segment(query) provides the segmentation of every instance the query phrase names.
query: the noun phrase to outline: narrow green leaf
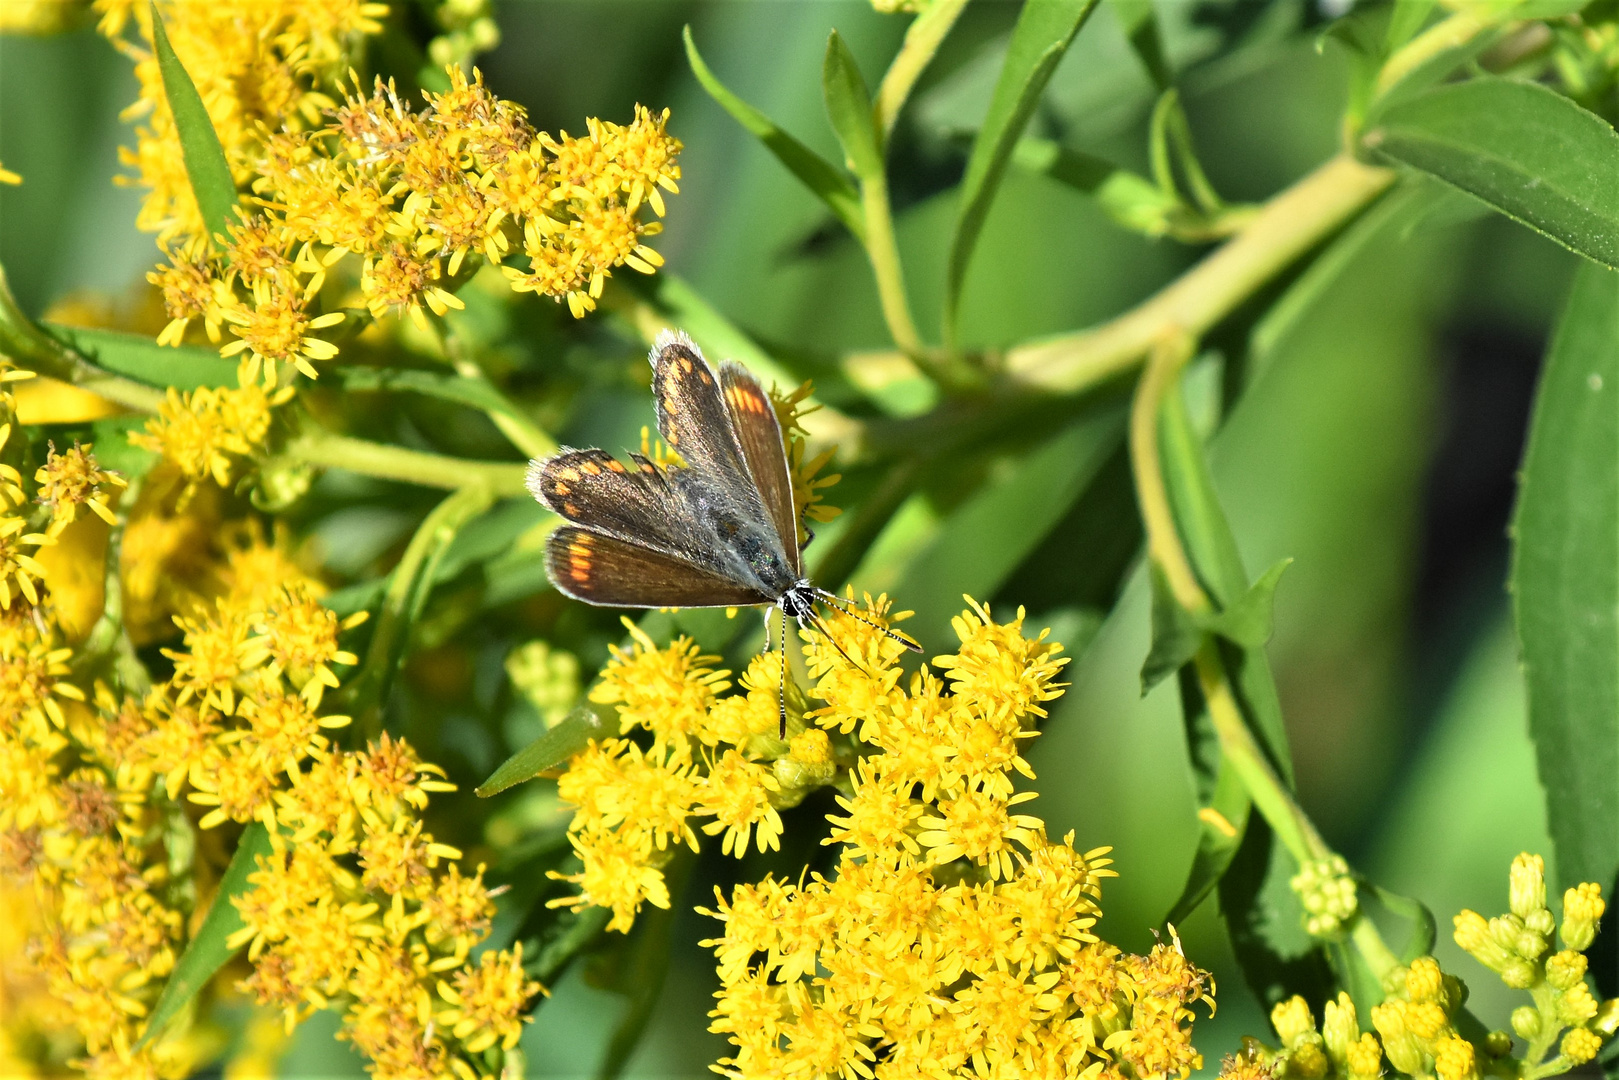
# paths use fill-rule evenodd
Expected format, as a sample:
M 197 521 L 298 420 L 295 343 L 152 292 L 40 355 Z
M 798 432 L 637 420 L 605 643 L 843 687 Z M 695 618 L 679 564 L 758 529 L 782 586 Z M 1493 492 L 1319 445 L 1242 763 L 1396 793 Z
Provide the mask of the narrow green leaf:
M 960 203 L 948 261 L 944 313 L 944 337 L 954 341 L 961 285 L 991 204 L 1010 157 L 1050 78 L 1081 26 L 1094 8 L 1096 0 L 1027 0 L 1020 14 L 987 113 L 973 146 L 961 188 Z
M 1012 160 L 1020 168 L 1041 173 L 1070 186 L 1093 198 L 1108 216 L 1122 227 L 1151 236 L 1159 236 L 1168 231 L 1172 215 L 1182 208 L 1180 202 L 1146 178 L 1098 157 L 1064 147 L 1050 140 L 1026 138 L 1017 143 Z
M 48 323 L 42 325 L 47 332 L 103 369 L 150 385 L 188 391 L 204 387 L 237 386 L 236 364 L 220 356 L 217 350 L 198 346 L 164 346 L 147 337 L 112 330 L 80 328 Z
M 752 134 L 812 192 L 820 198 L 857 239 L 864 243 L 865 226 L 859 195 L 850 179 L 835 166 L 806 145 L 780 128 L 763 113 L 737 96 L 716 78 L 698 53 L 688 24 L 683 31 L 687 57 L 695 75 L 708 94 L 746 130 Z
M 1123 411 L 1115 407 L 1072 424 L 1029 455 L 1005 480 L 983 488 L 951 513 L 934 542 L 909 562 L 895 596 L 916 613 L 903 627 L 931 650 L 950 634 L 950 619 L 961 611 L 963 592 L 987 600 L 1086 490 L 1123 437 Z
M 1438 177 L 1588 258 L 1611 267 L 1619 266 L 1619 136 L 1605 121 L 1554 92 L 1536 84 L 1493 78 L 1479 78 L 1435 89 L 1385 110 L 1364 143 L 1391 159 Z
M 1389 21 L 1386 28 L 1383 46 L 1384 56 L 1391 54 L 1416 35 L 1423 27 L 1436 5 L 1436 0 L 1403 0 L 1392 5 Z
M 1152 634 L 1149 652 L 1141 671 L 1141 692 L 1143 697 L 1165 678 L 1179 670 L 1194 657 L 1204 638 L 1204 631 L 1195 618 L 1178 602 L 1161 569 L 1156 563 L 1149 561 L 1148 569 L 1152 600 L 1151 613 Z
M 262 823 L 254 822 L 244 830 L 206 916 L 177 963 L 149 1017 L 137 1048 L 144 1046 L 159 1036 L 170 1023 L 195 997 L 214 975 L 238 950 L 227 945 L 228 939 L 245 925 L 231 899 L 248 891 L 248 876 L 257 870 L 256 858 L 271 853 L 270 834 Z
M 170 109 L 173 116 L 191 186 L 210 237 L 223 237 L 237 202 L 236 186 L 221 143 L 198 91 L 169 42 L 159 13 L 153 4 L 151 11 L 155 52 Z
M 1152 0 L 1109 0 L 1121 29 L 1159 91 L 1166 89 L 1173 83 L 1173 73 L 1164 54 L 1161 36 Z
M 782 388 L 795 387 L 800 380 L 743 330 L 728 318 L 686 280 L 675 274 L 661 271 L 652 281 L 653 302 L 669 318 L 671 326 L 685 329 L 712 360 L 733 359 L 742 363 L 767 385 L 773 381 Z
M 1431 954 L 1437 938 L 1437 923 L 1433 912 L 1419 900 L 1396 893 L 1371 883 L 1361 882 L 1383 907 L 1411 924 L 1411 934 L 1400 954 L 1401 961 L 1408 964 L 1418 957 Z
M 1291 859 L 1284 853 L 1274 851 L 1274 834 L 1262 816 L 1250 815 L 1242 841 L 1218 885 L 1220 911 L 1245 981 L 1265 1011 L 1295 993 L 1314 1001 L 1330 1000 L 1338 988 L 1325 951 L 1317 941 L 1308 938 L 1298 924 L 1300 910 L 1287 884 Z
M 1251 589 L 1229 524 L 1220 505 L 1199 437 L 1194 430 L 1181 393 L 1170 393 L 1164 400 L 1161 429 L 1164 474 L 1182 538 L 1195 570 L 1219 610 L 1229 610 Z M 1291 786 L 1293 773 L 1286 733 L 1272 674 L 1263 648 L 1245 648 L 1228 657 L 1246 716 L 1283 780 Z
M 343 690 L 344 707 L 355 713 L 362 734 L 368 736 L 380 729 L 382 706 L 406 650 L 411 629 L 421 613 L 437 579 L 438 566 L 461 528 L 488 508 L 494 499 L 486 487 L 479 485 L 453 491 L 430 512 L 417 529 L 389 579 L 369 647 L 358 674 Z
M 870 92 L 855 59 L 840 35 L 834 29 L 829 35 L 823 63 L 823 94 L 829 118 L 844 150 L 848 167 L 862 179 L 880 176 L 884 168 L 883 154 L 877 131 Z
M 1619 273 L 1584 264 L 1577 273 L 1542 373 L 1530 429 L 1515 518 L 1512 591 L 1527 688 L 1530 731 L 1534 741 L 1558 872 L 1566 886 L 1586 880 L 1611 885 L 1619 864 L 1619 564 Z
M 1292 558 L 1284 558 L 1276 563 L 1257 579 L 1247 592 L 1228 608 L 1204 621 L 1205 628 L 1246 649 L 1261 649 L 1271 636 L 1275 589 L 1283 573 L 1292 562 Z
M 329 373 L 347 391 L 395 391 L 412 392 L 465 405 L 486 413 L 499 413 L 523 419 L 528 419 L 518 406 L 497 390 L 484 381 L 434 371 L 367 367 L 341 367 Z
M 1181 688 L 1184 702 L 1190 694 L 1198 707 L 1183 710 L 1199 807 L 1199 840 L 1181 893 L 1163 921 L 1167 925 L 1181 924 L 1218 886 L 1240 848 L 1252 806 L 1244 784 L 1220 753 L 1217 738 L 1210 725 L 1194 678 L 1189 670 L 1182 678 Z
M 559 766 L 585 747 L 591 739 L 612 734 L 606 722 L 591 706 L 579 706 L 554 727 L 502 763 L 476 790 L 478 797 L 489 797 Z

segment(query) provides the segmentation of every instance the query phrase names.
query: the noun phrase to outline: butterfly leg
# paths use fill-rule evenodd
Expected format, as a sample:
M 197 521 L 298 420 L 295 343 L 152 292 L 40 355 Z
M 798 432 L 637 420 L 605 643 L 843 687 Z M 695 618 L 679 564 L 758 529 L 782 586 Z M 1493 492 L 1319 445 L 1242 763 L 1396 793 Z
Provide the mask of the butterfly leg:
M 778 703 L 780 723 L 780 737 L 782 741 L 786 741 L 786 729 L 787 717 L 785 705 L 785 689 L 788 676 L 786 648 L 786 626 L 787 616 L 785 610 L 781 608 L 781 624 L 779 636 L 780 682 Z M 768 648 L 768 623 L 769 617 L 767 612 L 766 618 L 767 634 L 767 650 Z

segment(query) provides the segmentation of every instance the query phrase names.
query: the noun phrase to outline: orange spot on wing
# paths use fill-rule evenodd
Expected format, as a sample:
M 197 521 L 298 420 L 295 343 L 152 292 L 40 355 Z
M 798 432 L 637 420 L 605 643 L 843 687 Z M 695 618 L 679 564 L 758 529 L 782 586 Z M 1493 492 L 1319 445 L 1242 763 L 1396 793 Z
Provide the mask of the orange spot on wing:
M 576 504 L 569 502 L 564 502 L 563 506 L 563 510 L 566 515 L 570 517 L 578 517 L 580 512 Z
M 593 462 L 586 462 L 581 465 L 582 471 L 590 475 L 596 475 L 600 474 L 602 470 L 600 466 Z
M 560 496 L 565 496 L 569 494 L 571 489 L 567 484 L 558 482 L 553 485 L 553 493 Z
M 693 365 L 689 357 L 681 356 L 678 361 L 682 371 L 689 375 L 693 369 Z
M 616 460 L 612 460 L 607 463 L 608 469 L 616 473 L 625 473 L 625 467 L 622 463 Z
M 578 471 L 572 468 L 564 468 L 557 471 L 556 476 L 560 479 L 566 481 L 573 481 L 577 480 L 579 475 Z
M 649 463 L 642 463 L 639 467 L 640 472 L 648 475 L 655 473 L 655 468 Z

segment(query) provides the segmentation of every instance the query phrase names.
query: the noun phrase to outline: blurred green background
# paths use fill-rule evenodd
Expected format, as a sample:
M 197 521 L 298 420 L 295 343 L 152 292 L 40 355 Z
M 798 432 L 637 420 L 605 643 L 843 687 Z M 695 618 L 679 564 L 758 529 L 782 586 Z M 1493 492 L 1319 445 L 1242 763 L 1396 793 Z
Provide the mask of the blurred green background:
M 1441 919 L 1440 960 L 1473 983 L 1475 1012 L 1499 1026 L 1503 989 L 1449 944 L 1448 918 L 1464 905 L 1492 914 L 1504 909 L 1508 861 L 1521 850 L 1549 852 L 1505 590 L 1506 527 L 1535 369 L 1575 257 L 1525 230 L 1475 214 L 1459 196 L 1427 214 L 1393 215 L 1291 325 L 1272 337 L 1212 445 L 1218 483 L 1251 573 L 1289 555 L 1271 648 L 1297 764 L 1301 799 L 1333 843 L 1381 884 L 1424 899 Z M 635 102 L 672 109 L 671 130 L 684 141 L 683 178 L 658 246 L 670 268 L 765 345 L 812 368 L 847 352 L 888 346 L 864 256 L 773 158 L 706 97 L 688 70 L 678 35 L 688 23 L 711 68 L 737 92 L 831 159 L 839 156 L 820 101 L 819 72 L 828 29 L 843 33 L 874 83 L 905 26 L 857 1 L 516 0 L 496 7 L 505 41 L 479 63 L 496 92 L 526 105 L 537 128 L 580 130 L 587 115 L 626 121 Z M 944 470 L 985 478 L 975 497 L 1045 501 L 1043 528 L 957 503 L 938 481 L 903 506 L 853 579 L 857 586 L 896 589 L 907 607 L 905 560 L 921 553 L 930 597 L 959 595 L 960 555 L 938 554 L 939 538 L 987 519 L 996 528 L 977 543 L 1017 554 L 988 597 L 1005 618 L 1019 602 L 1077 651 L 1071 683 L 1029 755 L 1039 776 L 1036 812 L 1082 847 L 1113 844 L 1120 878 L 1105 887 L 1103 936 L 1139 951 L 1179 891 L 1194 842 L 1194 805 L 1172 681 L 1140 700 L 1137 674 L 1147 647 L 1147 589 L 1138 569 L 1121 457 L 1099 457 L 1092 492 L 1076 504 L 1072 461 L 1096 442 L 1092 429 L 1056 427 L 1035 446 L 1008 446 Z M 0 160 L 26 182 L 0 191 L 0 259 L 30 313 L 77 292 L 127 298 L 157 252 L 133 227 L 138 194 L 110 183 L 134 85 L 127 62 L 87 29 L 57 38 L 0 38 Z M 1178 1 L 1158 5 L 1199 151 L 1215 184 L 1228 199 L 1264 199 L 1333 153 L 1346 71 L 1335 45 L 1316 46 L 1323 13 L 1309 5 Z M 1014 170 L 994 207 L 966 286 L 965 340 L 991 346 L 1094 323 L 1142 299 L 1196 258 L 1197 250 L 1124 232 L 1074 189 Z M 956 184 L 1018 6 L 999 0 L 974 0 L 902 119 L 892 159 L 900 238 L 919 323 L 936 326 Z M 1061 64 L 1032 131 L 1142 169 L 1152 87 L 1104 4 Z M 627 1076 L 702 1076 L 725 1047 L 705 1018 L 715 983 L 711 956 L 696 944 L 715 924 L 689 911 L 720 883 L 792 864 L 792 837 L 783 856 L 736 865 L 707 850 L 670 928 L 673 962 Z M 525 1039 L 532 1076 L 588 1075 L 600 1061 L 625 999 L 590 985 L 579 965 L 556 985 Z M 1209 903 L 1183 930 L 1189 954 L 1216 973 L 1221 1009 L 1196 1038 L 1210 1068 L 1248 1032 L 1266 1031 Z M 452 722 L 471 705 L 422 694 L 411 723 L 439 731 L 437 753 L 460 782 L 475 781 L 525 737 L 499 721 Z M 651 417 L 650 403 L 627 377 L 561 431 L 567 442 L 624 441 Z M 425 507 L 419 495 L 402 507 L 318 522 L 329 552 L 382 552 Z M 323 1017 L 305 1026 L 283 1068 L 288 1077 L 359 1073 Z M 466 668 L 481 686 L 505 677 L 473 628 L 412 663 Z M 921 622 L 932 653 L 952 643 L 933 607 Z M 789 824 L 810 826 L 825 806 L 812 800 Z M 845 506 L 860 494 L 852 484 L 829 500 Z

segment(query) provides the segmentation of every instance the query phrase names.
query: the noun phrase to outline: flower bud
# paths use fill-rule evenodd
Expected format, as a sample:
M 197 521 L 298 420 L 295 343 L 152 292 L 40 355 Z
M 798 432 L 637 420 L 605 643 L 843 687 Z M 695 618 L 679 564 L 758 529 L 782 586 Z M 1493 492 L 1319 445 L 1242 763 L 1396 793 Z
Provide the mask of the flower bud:
M 1513 944 L 1513 951 L 1526 960 L 1537 960 L 1550 945 L 1546 938 L 1527 928 L 1519 934 Z
M 1296 995 L 1277 1004 L 1272 1010 L 1271 1021 L 1284 1047 L 1292 1048 L 1307 1036 L 1315 1033 L 1315 1020 L 1306 1000 L 1302 996 Z
M 1383 1049 L 1389 1061 L 1398 1071 L 1411 1075 L 1419 1075 L 1427 1071 L 1424 1053 L 1406 1027 L 1405 1018 L 1406 1003 L 1397 999 L 1392 999 L 1373 1007 L 1371 1014 L 1373 1023 L 1382 1039 Z
M 1328 1053 L 1335 1063 L 1344 1063 L 1354 1043 L 1359 1039 L 1360 1033 L 1355 1005 L 1347 993 L 1340 992 L 1336 1000 L 1325 1002 L 1321 1031 Z
M 1524 920 L 1527 929 L 1549 939 L 1557 926 L 1555 918 L 1549 909 L 1542 908 Z
M 1551 985 L 1560 990 L 1567 990 L 1576 983 L 1582 981 L 1587 969 L 1587 960 L 1583 954 L 1568 949 L 1552 955 L 1546 962 L 1546 978 Z
M 1583 1028 L 1574 1028 L 1563 1037 L 1560 1047 L 1560 1052 L 1571 1064 L 1580 1065 L 1593 1060 L 1601 1048 L 1602 1038 L 1594 1032 Z
M 1506 1031 L 1496 1030 L 1488 1033 L 1485 1040 L 1485 1049 L 1491 1058 L 1500 1058 L 1508 1056 L 1511 1052 L 1512 1046 L 1511 1036 Z
M 1529 989 L 1539 981 L 1540 972 L 1537 964 L 1515 956 L 1507 961 L 1500 973 L 1502 980 L 1506 985 L 1515 989 Z
M 1382 1048 L 1375 1036 L 1369 1032 L 1363 1034 L 1350 1046 L 1347 1058 L 1348 1073 L 1350 1080 L 1374 1080 L 1382 1074 Z
M 1439 1080 L 1476 1080 L 1479 1076 L 1474 1048 L 1470 1042 L 1458 1036 L 1452 1035 L 1442 1040 L 1436 1049 L 1434 1071 Z
M 1509 906 L 1512 913 L 1527 921 L 1533 913 L 1546 908 L 1546 894 L 1544 862 L 1541 856 L 1522 853 L 1513 860 L 1509 876 Z
M 1407 997 L 1414 1002 L 1441 1000 L 1443 994 L 1443 973 L 1436 959 L 1430 956 L 1418 957 L 1410 964 L 1406 982 Z
M 1565 1025 L 1581 1025 L 1596 1018 L 1599 1006 L 1583 979 L 1564 990 L 1557 1000 L 1557 1016 Z
M 1542 1030 L 1542 1019 L 1539 1010 L 1532 1006 L 1526 1005 L 1516 1008 L 1511 1014 L 1510 1023 L 1513 1030 L 1519 1037 L 1527 1041 L 1532 1040 L 1539 1036 Z
M 1581 952 L 1588 948 L 1594 939 L 1598 923 L 1605 911 L 1605 904 L 1601 895 L 1601 887 L 1593 883 L 1583 883 L 1568 890 L 1564 893 L 1562 935 L 1565 947 Z
M 1286 1072 L 1291 1077 L 1297 1077 L 1303 1080 L 1319 1080 L 1327 1075 L 1331 1064 L 1321 1045 L 1320 1037 L 1312 1032 L 1291 1050 L 1288 1055 Z

